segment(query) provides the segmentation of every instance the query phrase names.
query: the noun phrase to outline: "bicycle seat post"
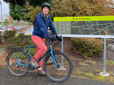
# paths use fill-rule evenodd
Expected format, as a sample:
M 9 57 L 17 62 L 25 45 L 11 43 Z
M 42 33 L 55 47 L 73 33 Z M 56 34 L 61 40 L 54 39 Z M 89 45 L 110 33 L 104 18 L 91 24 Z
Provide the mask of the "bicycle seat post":
M 28 38 L 32 36 L 28 36 L 24 35 L 22 36 L 25 37 L 27 40 L 26 45 L 27 43 L 29 47 L 29 42 Z
M 26 42 L 28 45 L 29 47 L 29 41 L 27 36 L 27 42 Z

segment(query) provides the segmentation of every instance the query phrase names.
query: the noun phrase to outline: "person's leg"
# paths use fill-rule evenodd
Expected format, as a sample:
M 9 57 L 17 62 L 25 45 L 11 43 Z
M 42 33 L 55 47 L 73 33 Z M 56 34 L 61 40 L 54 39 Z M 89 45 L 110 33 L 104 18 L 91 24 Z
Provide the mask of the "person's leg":
M 37 46 L 37 51 L 34 57 L 34 58 L 36 58 L 32 60 L 35 61 L 35 59 L 37 60 L 46 52 L 47 48 L 47 46 L 45 44 L 45 39 L 43 39 L 37 36 L 32 36 L 32 40 Z M 38 64 L 40 66 L 39 71 L 43 70 L 42 69 L 43 61 L 42 59 Z
M 33 57 L 32 61 L 39 61 Z M 37 53 L 39 49 L 39 48 L 38 46 L 36 52 Z
M 38 65 L 41 67 L 37 69 L 39 70 L 37 71 L 41 71 L 42 70 L 43 60 L 40 60 L 38 63 Z M 42 39 L 42 40 L 45 45 L 45 39 Z M 47 48 L 46 44 L 45 47 L 46 45 L 46 49 L 44 53 L 43 54 L 46 52 Z M 37 52 L 38 51 L 41 49 L 37 48 Z

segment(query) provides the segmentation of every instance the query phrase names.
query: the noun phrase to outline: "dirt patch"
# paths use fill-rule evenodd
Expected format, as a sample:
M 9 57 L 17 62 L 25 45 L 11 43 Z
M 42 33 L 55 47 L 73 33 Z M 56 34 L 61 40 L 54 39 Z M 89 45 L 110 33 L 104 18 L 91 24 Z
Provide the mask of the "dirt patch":
M 8 52 L 4 55 L 0 56 L 0 65 L 6 65 L 6 58 L 9 52 Z

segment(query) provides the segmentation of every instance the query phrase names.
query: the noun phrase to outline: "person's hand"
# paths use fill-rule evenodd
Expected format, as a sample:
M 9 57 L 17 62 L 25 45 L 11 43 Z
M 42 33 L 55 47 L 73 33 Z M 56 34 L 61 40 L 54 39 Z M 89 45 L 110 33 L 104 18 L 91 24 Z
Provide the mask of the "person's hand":
M 52 36 L 49 38 L 52 42 L 56 40 L 56 37 L 54 36 Z
M 57 36 L 55 37 L 60 41 L 62 41 L 62 37 L 60 36 L 61 37 Z

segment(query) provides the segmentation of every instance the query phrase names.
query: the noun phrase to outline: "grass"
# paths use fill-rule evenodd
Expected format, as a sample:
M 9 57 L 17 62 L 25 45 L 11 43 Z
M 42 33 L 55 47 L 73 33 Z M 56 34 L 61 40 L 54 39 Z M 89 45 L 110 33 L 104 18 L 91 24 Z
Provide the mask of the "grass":
M 84 59 L 86 60 L 81 59 L 80 62 L 76 63 L 77 62 L 73 63 L 74 69 L 73 70 L 72 77 L 76 77 L 84 79 L 89 79 L 101 81 L 100 80 L 107 82 L 105 81 L 110 82 L 114 82 L 114 72 L 113 74 L 114 70 L 114 69 L 112 69 L 109 71 L 107 72 L 111 75 L 107 77 L 105 77 L 101 75 L 100 76 L 100 72 L 104 71 L 103 70 L 103 65 L 99 62 L 95 61 L 91 59 Z M 109 66 L 109 64 L 113 65 L 114 66 L 113 62 L 114 64 L 114 61 L 107 60 L 108 64 L 109 63 L 107 67 Z M 75 59 L 75 61 L 78 61 L 78 59 Z M 74 59 L 73 60 L 74 62 Z
M 106 60 L 106 64 L 109 65 L 114 65 L 114 61 L 112 60 Z

